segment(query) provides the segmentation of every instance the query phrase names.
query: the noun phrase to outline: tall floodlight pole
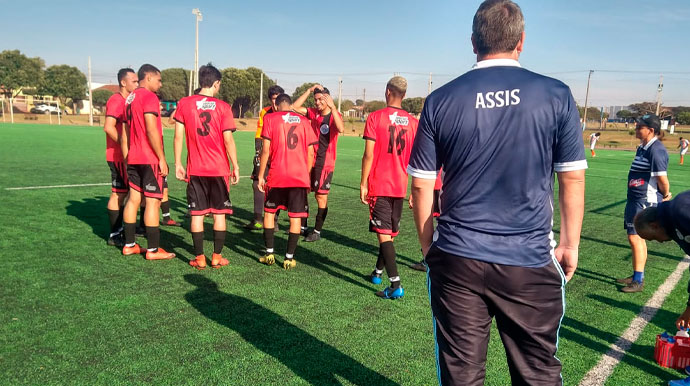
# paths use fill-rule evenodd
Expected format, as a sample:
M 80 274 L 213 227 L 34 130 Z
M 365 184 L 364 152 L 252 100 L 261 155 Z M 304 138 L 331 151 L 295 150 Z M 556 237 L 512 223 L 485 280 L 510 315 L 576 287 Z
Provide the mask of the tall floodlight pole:
M 89 79 L 88 77 L 89 107 L 89 125 L 93 127 L 93 105 L 92 92 L 93 94 L 92 87 L 92 78 L 91 59 L 89 55 L 88 60 L 88 73 Z M 59 106 L 58 109 L 59 111 Z
M 195 76 L 194 77 L 194 89 L 197 89 L 199 86 L 198 72 L 199 64 L 198 65 L 199 57 L 198 51 L 199 49 L 199 22 L 203 20 L 201 11 L 197 8 L 192 9 L 192 14 L 196 15 L 196 36 L 195 51 L 194 72 Z
M 657 96 L 656 113 L 654 113 L 658 116 L 659 114 L 661 102 L 663 87 L 663 75 L 661 75 L 657 91 Z
M 264 75 L 262 71 L 260 81 L 260 92 L 259 99 L 260 97 L 259 109 L 259 113 L 264 108 L 263 103 L 263 79 Z
M 586 128 L 587 117 L 588 99 L 589 92 L 590 86 L 591 76 L 594 71 L 595 70 L 589 70 L 588 80 L 587 85 L 585 103 L 584 107 L 583 120 L 583 126 L 582 130 L 584 131 Z
M 338 106 L 337 108 L 339 112 L 341 111 L 342 93 L 342 77 L 339 77 L 339 81 L 338 98 Z

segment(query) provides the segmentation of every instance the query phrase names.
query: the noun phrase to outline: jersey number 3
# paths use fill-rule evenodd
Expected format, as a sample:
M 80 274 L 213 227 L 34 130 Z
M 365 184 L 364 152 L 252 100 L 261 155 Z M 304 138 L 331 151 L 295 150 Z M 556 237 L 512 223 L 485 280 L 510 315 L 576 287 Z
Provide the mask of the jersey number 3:
M 203 128 L 197 128 L 197 134 L 201 136 L 206 136 L 210 134 L 210 130 L 209 123 L 211 119 L 211 115 L 209 111 L 204 111 L 199 114 L 199 115 Z
M 395 146 L 397 155 L 401 155 L 405 147 L 406 143 L 404 136 L 407 130 L 403 129 L 398 133 L 397 138 L 395 137 L 396 126 L 393 125 L 389 126 L 390 139 L 389 137 L 388 153 L 392 154 Z

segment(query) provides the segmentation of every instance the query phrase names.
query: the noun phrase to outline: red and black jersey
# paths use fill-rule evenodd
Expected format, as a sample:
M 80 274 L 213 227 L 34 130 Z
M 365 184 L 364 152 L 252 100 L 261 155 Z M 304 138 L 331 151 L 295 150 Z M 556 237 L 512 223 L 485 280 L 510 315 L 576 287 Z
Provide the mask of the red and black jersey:
M 106 117 L 113 117 L 116 121 L 115 127 L 119 136 L 122 134 L 123 122 L 125 118 L 125 99 L 119 92 L 112 95 L 108 100 L 106 106 Z M 123 157 L 121 148 L 118 142 L 113 140 L 108 136 L 106 134 L 106 161 L 111 162 L 119 162 L 123 161 Z
M 178 104 L 174 119 L 185 126 L 187 149 L 187 175 L 192 176 L 230 176 L 230 168 L 223 135 L 224 131 L 235 131 L 236 127 L 230 105 L 218 99 L 201 95 L 193 95 L 181 99 Z
M 157 122 L 157 126 L 161 139 L 161 146 L 163 146 L 163 140 L 162 123 L 160 117 L 160 103 L 158 97 L 152 92 L 145 88 L 141 87 L 134 90 L 127 98 L 125 104 L 125 122 L 127 123 L 128 143 L 129 151 L 127 160 L 128 164 L 158 164 L 159 161 L 149 142 L 146 129 L 145 114 L 152 114 L 156 116 Z
M 270 188 L 299 187 L 310 188 L 309 170 L 312 165 L 313 160 L 308 158 L 308 147 L 315 145 L 318 141 L 312 129 L 308 119 L 295 113 L 287 112 L 276 112 L 265 115 L 262 133 L 262 138 L 270 140 L 270 161 L 271 165 L 267 179 L 267 184 Z
M 375 141 L 374 157 L 368 181 L 368 196 L 406 197 L 408 180 L 406 171 L 409 161 L 412 147 L 418 124 L 418 120 L 404 110 L 393 107 L 387 107 L 370 114 L 366 122 L 363 138 L 366 140 Z
M 308 107 L 306 117 L 310 120 L 313 131 L 319 140 L 314 150 L 315 154 L 314 168 L 320 169 L 333 170 L 335 166 L 338 136 L 340 134 L 335 125 L 335 122 L 332 113 L 339 114 L 336 110 L 326 115 L 321 115 L 317 109 Z

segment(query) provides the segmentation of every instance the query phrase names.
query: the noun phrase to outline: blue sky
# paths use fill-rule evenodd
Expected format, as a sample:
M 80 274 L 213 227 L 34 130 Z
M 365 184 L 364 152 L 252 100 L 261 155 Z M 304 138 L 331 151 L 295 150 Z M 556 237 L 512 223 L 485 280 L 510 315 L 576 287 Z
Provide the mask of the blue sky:
M 409 79 L 408 96 L 426 96 L 429 72 L 435 88 L 468 70 L 475 61 L 470 41 L 472 19 L 480 0 L 432 1 L 356 1 L 342 2 L 310 1 L 295 2 L 277 1 L 145 1 L 119 0 L 115 2 L 64 0 L 58 2 L 40 0 L 31 2 L 0 0 L 3 17 L 0 49 L 18 49 L 30 56 L 41 56 L 49 64 L 71 64 L 86 72 L 87 55 L 92 57 L 94 82 L 114 82 L 117 68 L 149 62 L 161 68 L 193 66 L 194 20 L 191 9 L 198 6 L 205 17 L 200 24 L 200 63 L 211 61 L 219 67 L 260 67 L 290 92 L 302 82 L 317 81 L 336 91 L 338 74 L 342 74 L 344 98 L 356 99 L 366 87 L 367 100 L 382 99 L 385 83 L 395 71 Z M 687 48 L 690 2 L 685 0 L 632 1 L 614 0 L 548 1 L 518 0 L 525 16 L 527 38 L 521 62 L 524 67 L 561 79 L 570 86 L 577 101 L 584 103 L 587 70 L 594 69 L 589 103 L 598 106 L 619 105 L 655 99 L 659 75 L 664 74 L 664 104 L 669 105 L 690 105 L 690 52 Z

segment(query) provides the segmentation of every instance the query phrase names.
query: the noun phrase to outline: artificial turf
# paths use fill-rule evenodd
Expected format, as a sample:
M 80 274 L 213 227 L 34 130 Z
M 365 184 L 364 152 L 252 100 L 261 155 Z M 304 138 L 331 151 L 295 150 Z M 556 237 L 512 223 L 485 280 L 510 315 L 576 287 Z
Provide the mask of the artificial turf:
M 124 256 L 104 242 L 109 230 L 105 207 L 110 187 L 96 186 L 11 191 L 5 188 L 47 185 L 109 183 L 109 171 L 104 159 L 105 136 L 99 127 L 0 124 L 0 258 L 0 384 L 309 384 L 424 385 L 436 383 L 434 343 L 424 274 L 406 267 L 421 259 L 410 210 L 404 210 L 401 233 L 396 243 L 405 298 L 394 301 L 378 299 L 373 293 L 381 288 L 364 280 L 376 260 L 376 237 L 367 231 L 368 209 L 359 202 L 359 168 L 363 146 L 360 137 L 341 137 L 325 227 L 320 242 L 298 244 L 296 270 L 284 271 L 279 264 L 269 267 L 256 262 L 263 244 L 261 234 L 240 228 L 252 217 L 251 181 L 246 177 L 230 190 L 235 214 L 228 218 L 228 233 L 224 254 L 231 264 L 219 270 L 196 271 L 186 263 L 193 255 L 187 221 L 184 228 L 162 228 L 161 246 L 178 254 L 173 261 L 146 261 L 140 257 Z M 682 258 L 682 252 L 673 244 L 650 243 L 645 292 L 634 294 L 621 294 L 613 279 L 631 274 L 630 252 L 622 225 L 627 173 L 633 152 L 598 150 L 587 171 L 586 211 L 580 250 L 580 265 L 574 279 L 567 285 L 567 309 L 561 330 L 558 357 L 563 361 L 564 384 L 574 385 L 595 365 Z M 654 334 L 673 328 L 674 319 L 684 308 L 687 274 L 609 380 L 609 384 L 654 384 L 681 377 L 679 372 L 658 367 L 652 357 Z M 507 364 L 497 332 L 492 330 L 487 367 L 487 385 L 509 384 Z M 254 136 L 249 132 L 236 132 L 241 176 L 250 175 Z M 181 221 L 186 208 L 185 183 L 169 178 L 173 218 Z M 671 154 L 669 176 L 673 193 L 690 189 L 687 167 L 677 166 L 677 154 Z M 172 166 L 172 131 L 165 131 L 168 160 Z M 280 256 L 285 250 L 286 234 L 279 231 L 276 248 Z M 207 255 L 212 249 L 211 223 L 207 221 Z M 284 215 L 279 225 L 288 228 Z M 555 227 L 557 235 L 559 218 L 556 212 Z

